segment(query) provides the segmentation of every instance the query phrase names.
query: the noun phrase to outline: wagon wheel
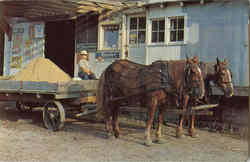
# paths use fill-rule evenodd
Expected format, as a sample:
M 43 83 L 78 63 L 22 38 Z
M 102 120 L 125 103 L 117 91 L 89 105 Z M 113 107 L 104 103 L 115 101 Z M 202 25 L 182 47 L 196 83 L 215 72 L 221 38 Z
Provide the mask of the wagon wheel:
M 64 126 L 65 117 L 65 113 L 64 109 L 62 105 L 59 101 L 49 101 L 51 102 L 46 103 L 43 109 L 43 119 L 45 127 L 49 129 L 50 130 L 56 131 L 60 129 Z

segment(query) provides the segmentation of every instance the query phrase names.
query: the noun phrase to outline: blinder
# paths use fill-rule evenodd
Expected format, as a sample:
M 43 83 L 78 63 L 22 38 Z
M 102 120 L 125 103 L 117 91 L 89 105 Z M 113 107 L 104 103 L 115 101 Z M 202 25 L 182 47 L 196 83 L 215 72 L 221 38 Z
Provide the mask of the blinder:
M 184 88 L 187 89 L 190 96 L 194 96 L 199 93 L 198 91 L 200 90 L 198 89 L 199 87 L 200 80 L 199 79 L 195 79 L 195 81 L 192 76 L 193 75 L 195 75 L 193 71 L 192 70 L 192 66 L 189 64 L 187 64 L 184 71 Z M 197 65 L 198 70 L 201 72 L 199 66 Z

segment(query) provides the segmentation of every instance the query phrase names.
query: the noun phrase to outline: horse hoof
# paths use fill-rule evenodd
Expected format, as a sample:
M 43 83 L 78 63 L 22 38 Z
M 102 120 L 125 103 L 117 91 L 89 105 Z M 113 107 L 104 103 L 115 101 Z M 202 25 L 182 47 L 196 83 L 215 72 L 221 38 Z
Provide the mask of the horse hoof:
M 200 136 L 194 131 L 196 130 L 191 129 L 193 130 L 189 130 L 189 134 L 192 138 L 196 138 Z
M 120 136 L 120 134 L 116 132 L 115 135 L 114 133 L 115 138 L 119 138 Z
M 200 136 L 196 133 L 189 135 L 193 138 L 198 138 Z
M 115 139 L 115 136 L 112 134 L 107 134 L 107 139 L 111 139 L 109 140 Z
M 157 140 L 156 138 L 155 143 L 160 144 L 164 144 L 166 141 L 160 138 L 158 139 Z
M 152 140 L 146 140 L 144 143 L 144 145 L 149 147 L 152 146 Z
M 177 129 L 176 133 L 176 137 L 179 138 L 184 138 L 185 136 L 182 132 L 182 130 L 178 129 Z
M 176 135 L 177 138 L 181 139 L 185 137 L 185 135 L 183 134 L 179 134 L 181 135 Z

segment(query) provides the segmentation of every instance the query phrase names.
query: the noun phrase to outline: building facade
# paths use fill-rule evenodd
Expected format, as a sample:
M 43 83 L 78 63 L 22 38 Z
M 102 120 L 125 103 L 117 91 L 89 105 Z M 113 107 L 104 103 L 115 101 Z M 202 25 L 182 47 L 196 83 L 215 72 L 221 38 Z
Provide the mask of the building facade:
M 144 3 L 143 7 L 134 9 L 128 10 L 116 15 L 105 21 L 99 21 L 95 30 L 98 34 L 94 36 L 99 40 L 95 45 L 96 50 L 90 50 L 92 54 L 91 62 L 95 70 L 98 75 L 113 61 L 120 58 L 125 58 L 138 63 L 145 64 L 150 64 L 154 61 L 159 60 L 172 60 L 185 59 L 186 55 L 191 56 L 198 55 L 201 61 L 211 62 L 215 62 L 217 56 L 221 59 L 228 59 L 228 64 L 233 74 L 233 81 L 236 86 L 249 86 L 249 63 L 248 40 L 249 36 L 248 31 L 248 24 L 249 16 L 248 1 L 237 1 L 233 0 L 223 1 L 209 1 L 186 0 L 188 1 L 170 0 L 161 1 L 153 0 L 149 0 Z M 97 57 L 101 55 L 105 60 L 98 63 Z

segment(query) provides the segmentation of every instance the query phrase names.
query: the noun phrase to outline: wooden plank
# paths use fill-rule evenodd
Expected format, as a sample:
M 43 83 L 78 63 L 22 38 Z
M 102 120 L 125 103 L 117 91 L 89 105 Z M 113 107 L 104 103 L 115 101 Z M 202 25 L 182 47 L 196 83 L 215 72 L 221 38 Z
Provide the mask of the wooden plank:
M 199 111 L 194 111 L 188 112 L 190 111 L 184 111 L 180 109 L 170 109 L 166 111 L 168 112 L 166 113 L 172 113 L 177 114 L 181 115 L 179 114 L 186 115 L 213 115 L 213 112 L 205 110 Z
M 166 110 L 166 113 L 180 114 L 187 115 L 213 115 L 213 112 L 205 110 L 206 111 L 202 110 L 204 111 L 194 111 L 192 112 L 184 111 L 181 109 L 174 109 L 170 108 Z M 142 113 L 146 113 L 147 111 L 147 109 L 142 107 L 132 106 L 121 106 L 121 111 L 130 112 Z
M 59 100 L 62 99 L 77 98 L 81 97 L 80 93 L 61 93 L 59 94 L 54 94 L 55 98 L 55 99 Z
M 72 81 L 65 83 L 59 83 L 58 86 L 57 93 L 62 93 L 66 92 L 68 93 L 75 92 L 79 92 L 96 91 L 97 90 L 98 82 L 98 80 L 81 80 L 79 81 Z
M 57 86 L 55 83 L 41 82 L 22 81 L 6 80 L 0 80 L 0 92 L 10 92 L 29 93 L 27 92 L 34 93 L 45 93 L 43 92 L 51 93 L 55 93 L 57 90 Z
M 77 117 L 81 117 L 94 114 L 98 111 L 96 110 L 89 110 L 75 115 Z
M 0 92 L 12 92 L 29 93 L 27 92 L 34 93 L 56 93 L 59 95 L 73 95 L 73 93 L 78 93 L 77 96 L 80 96 L 80 92 L 96 91 L 97 87 L 98 81 L 94 80 L 71 81 L 70 82 L 58 83 L 41 82 L 25 81 L 4 80 L 0 80 Z
M 47 95 L 49 94 L 43 95 L 30 94 L 26 94 L 12 93 L 0 93 L 0 101 L 19 101 L 28 102 L 43 103 L 47 102 L 49 100 L 54 100 L 53 95 Z
M 192 107 L 192 111 L 198 110 L 207 109 L 214 108 L 218 106 L 218 104 L 211 104 L 209 105 L 201 105 Z

